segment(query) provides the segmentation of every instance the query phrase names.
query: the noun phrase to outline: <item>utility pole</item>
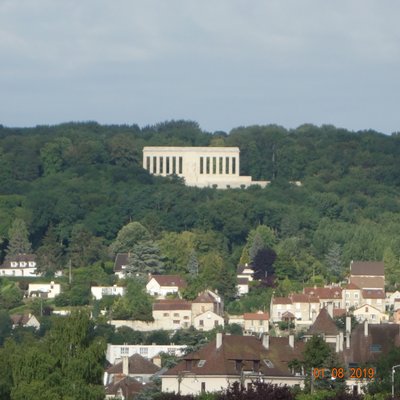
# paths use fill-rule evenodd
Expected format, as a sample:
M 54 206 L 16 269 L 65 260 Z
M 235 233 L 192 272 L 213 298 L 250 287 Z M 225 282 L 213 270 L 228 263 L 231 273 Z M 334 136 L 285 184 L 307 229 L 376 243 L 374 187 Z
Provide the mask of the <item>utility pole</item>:
M 69 264 L 68 262 L 69 270 L 69 283 L 71 286 L 72 280 L 72 266 L 71 259 L 69 259 Z

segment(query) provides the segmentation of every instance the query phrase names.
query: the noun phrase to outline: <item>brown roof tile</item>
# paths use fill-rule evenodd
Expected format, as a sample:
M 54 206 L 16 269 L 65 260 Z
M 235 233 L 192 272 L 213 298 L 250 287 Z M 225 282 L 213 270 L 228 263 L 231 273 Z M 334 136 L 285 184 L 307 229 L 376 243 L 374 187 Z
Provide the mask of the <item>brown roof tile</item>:
M 384 262 L 372 261 L 352 261 L 350 267 L 350 274 L 354 276 L 354 275 L 375 276 L 384 276 Z
M 365 299 L 385 299 L 385 292 L 382 290 L 375 290 L 366 289 L 362 290 L 362 297 Z
M 177 375 L 183 371 L 189 371 L 194 373 L 198 376 L 203 375 L 221 375 L 240 376 L 241 370 L 246 371 L 252 371 L 258 364 L 259 371 L 266 376 L 291 376 L 287 363 L 295 358 L 302 359 L 302 351 L 304 347 L 304 343 L 296 342 L 294 349 L 289 346 L 288 342 L 288 338 L 279 338 L 269 337 L 270 344 L 269 349 L 264 348 L 260 340 L 253 336 L 223 335 L 221 347 L 216 350 L 216 341 L 214 340 L 196 352 L 186 355 L 183 360 L 175 367 L 167 371 L 164 375 Z M 269 367 L 264 360 L 270 360 Z M 203 359 L 206 362 L 198 362 Z M 237 361 L 241 361 L 238 366 Z
M 157 366 L 150 361 L 143 357 L 139 354 L 134 354 L 129 357 L 128 368 L 129 374 L 154 374 L 160 370 Z M 110 367 L 105 371 L 110 374 L 122 374 L 123 370 L 123 365 L 122 361 Z
M 320 299 L 341 299 L 342 295 L 342 289 L 339 287 L 308 287 L 304 288 L 304 293 Z
M 352 283 L 362 289 L 384 289 L 384 278 L 382 277 L 371 277 L 355 276 L 351 276 L 350 279 L 350 283 Z
M 246 320 L 269 320 L 269 314 L 270 313 L 266 312 L 258 311 L 260 312 L 250 313 L 244 313 L 243 315 L 243 319 Z
M 273 297 L 273 304 L 292 304 L 292 300 L 290 298 L 286 297 Z
M 114 383 L 109 384 L 105 387 L 105 391 L 106 395 L 118 395 L 121 390 L 125 399 L 131 399 L 136 394 L 143 390 L 146 386 L 139 382 L 135 379 L 131 377 L 124 377 L 124 378 Z
M 165 311 L 172 310 L 191 310 L 191 304 L 189 301 L 178 299 L 167 299 L 163 300 L 159 300 L 153 303 L 153 310 L 167 310 Z
M 326 308 L 322 308 L 315 321 L 311 326 L 307 333 L 309 335 L 321 334 L 332 335 L 338 335 L 339 331 L 335 323 L 329 314 Z

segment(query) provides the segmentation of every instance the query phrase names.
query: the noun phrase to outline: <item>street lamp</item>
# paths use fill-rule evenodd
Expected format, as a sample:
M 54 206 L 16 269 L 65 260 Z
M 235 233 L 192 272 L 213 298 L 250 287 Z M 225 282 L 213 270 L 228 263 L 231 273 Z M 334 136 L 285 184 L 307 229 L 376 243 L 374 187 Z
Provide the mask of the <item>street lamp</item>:
M 400 367 L 400 365 L 394 365 L 396 366 L 392 366 L 392 398 L 394 398 L 394 383 L 395 369 Z

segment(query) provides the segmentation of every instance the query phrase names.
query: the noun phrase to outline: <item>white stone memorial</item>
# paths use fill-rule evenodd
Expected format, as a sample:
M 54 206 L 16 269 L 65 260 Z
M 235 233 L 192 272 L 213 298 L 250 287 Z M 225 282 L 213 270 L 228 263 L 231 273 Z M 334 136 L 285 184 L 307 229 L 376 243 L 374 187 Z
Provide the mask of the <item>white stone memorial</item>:
M 253 181 L 250 176 L 239 176 L 240 164 L 239 155 L 240 151 L 238 147 L 172 147 L 146 146 L 143 150 L 143 168 L 154 175 L 161 176 L 176 175 L 185 179 L 185 183 L 189 186 L 204 187 L 212 187 L 224 189 L 229 188 L 244 188 L 253 185 L 257 185 L 264 187 L 270 182 L 266 181 Z

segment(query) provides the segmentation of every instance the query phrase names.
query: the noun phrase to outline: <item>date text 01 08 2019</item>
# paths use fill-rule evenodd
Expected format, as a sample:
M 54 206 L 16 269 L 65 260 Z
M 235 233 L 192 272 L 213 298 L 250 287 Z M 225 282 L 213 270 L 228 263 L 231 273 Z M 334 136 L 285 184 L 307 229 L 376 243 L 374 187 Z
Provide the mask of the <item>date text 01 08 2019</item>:
M 326 377 L 329 377 L 333 379 L 343 379 L 341 378 L 348 379 L 346 378 L 353 379 L 374 379 L 375 375 L 375 368 L 363 368 L 357 367 L 355 368 L 349 368 L 349 370 L 342 368 L 333 368 L 329 369 L 325 368 L 313 368 L 313 377 L 316 379 L 322 379 Z

